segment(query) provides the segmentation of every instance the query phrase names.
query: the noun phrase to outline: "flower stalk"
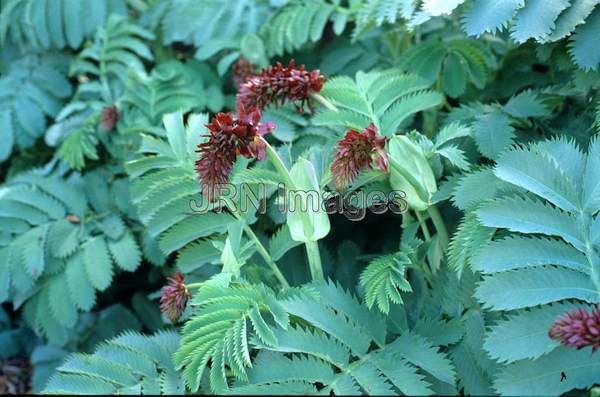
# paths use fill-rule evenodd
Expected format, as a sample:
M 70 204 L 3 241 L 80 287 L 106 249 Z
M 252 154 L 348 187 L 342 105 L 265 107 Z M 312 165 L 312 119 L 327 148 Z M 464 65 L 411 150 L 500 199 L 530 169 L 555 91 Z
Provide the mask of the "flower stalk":
M 256 248 L 258 252 L 273 272 L 275 276 L 281 285 L 286 288 L 288 288 L 291 286 L 269 253 L 261 242 L 251 228 L 243 219 L 237 212 L 232 210 L 233 215 L 239 220 L 243 222 L 243 228 L 248 237 L 253 241 Z
M 429 206 L 427 210 L 438 233 L 442 249 L 445 253 L 448 247 L 449 241 L 448 233 L 444 222 L 439 211 L 439 210 L 435 204 Z
M 319 248 L 316 241 L 305 242 L 312 280 L 324 280 L 324 275 L 322 267 Z M 285 182 L 289 189 L 293 189 L 296 190 L 295 184 L 287 168 L 273 147 L 263 138 L 261 138 L 264 142 L 266 149 L 266 154 L 276 170 Z M 302 213 L 302 219 L 304 227 L 306 228 L 310 227 L 310 222 L 306 213 Z
M 317 241 L 310 241 L 305 243 L 308 258 L 309 262 L 309 266 L 312 280 L 319 281 L 324 281 L 324 274 L 321 261 L 320 252 Z
M 336 112 L 340 111 L 339 110 L 334 104 L 329 101 L 324 97 L 318 93 L 314 92 L 313 92 L 309 94 L 311 98 L 329 110 Z

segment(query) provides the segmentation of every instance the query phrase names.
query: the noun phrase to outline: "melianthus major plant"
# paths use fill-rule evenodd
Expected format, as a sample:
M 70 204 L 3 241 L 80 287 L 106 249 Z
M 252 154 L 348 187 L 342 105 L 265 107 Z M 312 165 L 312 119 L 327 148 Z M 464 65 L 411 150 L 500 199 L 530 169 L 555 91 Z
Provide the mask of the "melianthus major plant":
M 600 46 L 600 3 L 587 0 L 396 0 L 100 0 L 8 0 L 0 6 L 0 390 L 57 394 L 215 394 L 520 395 L 599 394 L 600 380 L 600 238 Z

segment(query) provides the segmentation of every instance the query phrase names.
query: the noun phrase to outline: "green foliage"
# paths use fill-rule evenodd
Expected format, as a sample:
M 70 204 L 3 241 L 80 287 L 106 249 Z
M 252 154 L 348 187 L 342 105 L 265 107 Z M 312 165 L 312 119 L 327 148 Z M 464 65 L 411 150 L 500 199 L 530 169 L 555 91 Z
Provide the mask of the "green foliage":
M 286 52 L 292 52 L 308 42 L 316 42 L 322 37 L 327 21 L 335 15 L 336 15 L 335 26 L 337 35 L 343 31 L 346 23 L 343 14 L 333 14 L 334 9 L 333 5 L 322 0 L 311 0 L 309 1 L 291 1 L 267 21 L 260 30 L 260 34 L 264 39 L 266 47 L 270 55 L 281 55 Z
M 270 14 L 271 9 L 268 5 L 269 2 L 245 0 L 233 2 L 224 0 L 210 0 L 199 3 L 193 0 L 171 0 L 157 3 L 156 7 L 166 9 L 162 17 L 163 43 L 183 42 L 195 45 L 198 49 L 194 56 L 200 60 L 205 60 L 222 51 L 226 51 L 227 55 L 221 59 L 220 68 L 224 73 L 238 57 L 242 48 L 242 43 L 244 38 L 255 34 Z
M 564 304 L 549 304 L 567 299 L 578 300 L 594 304 L 600 302 L 597 292 L 599 264 L 591 227 L 599 207 L 594 193 L 600 181 L 595 157 L 599 147 L 597 138 L 592 141 L 586 156 L 571 140 L 557 139 L 509 149 L 499 157 L 493 176 L 489 174 L 489 184 L 496 178 L 517 188 L 514 192 L 497 190 L 486 197 L 479 197 L 479 204 L 473 207 L 455 236 L 450 260 L 458 269 L 467 266 L 485 274 L 474 295 L 490 310 L 512 311 L 510 316 L 497 322 L 487 334 L 484 346 L 492 358 L 512 363 L 503 369 L 494 384 L 497 392 L 511 394 L 518 389 L 507 379 L 518 372 L 518 382 L 530 382 L 527 376 L 536 376 L 535 386 L 531 389 L 541 393 L 556 387 L 554 379 L 539 375 L 558 370 L 575 358 L 548 338 L 547 331 L 556 317 L 568 309 Z M 591 370 L 575 371 L 574 383 L 560 388 L 564 391 L 575 384 L 586 388 L 596 382 Z M 497 237 L 490 241 L 491 234 L 485 230 L 504 229 L 512 233 L 496 233 Z M 467 188 L 468 184 L 464 183 L 458 191 Z M 478 240 L 482 243 L 470 244 Z
M 105 26 L 99 27 L 93 42 L 86 46 L 71 64 L 70 75 L 91 80 L 79 86 L 77 94 L 80 98 L 66 106 L 56 118 L 56 123 L 46 132 L 46 142 L 52 146 L 59 146 L 57 155 L 67 163 L 71 168 L 79 170 L 85 166 L 87 160 L 99 160 L 98 146 L 102 143 L 110 151 L 115 152 L 118 146 L 129 146 L 128 137 L 113 138 L 104 136 L 107 132 L 98 127 L 102 109 L 107 104 L 112 106 L 117 96 L 121 94 L 130 66 L 132 74 L 144 74 L 144 61 L 151 61 L 153 57 L 149 48 L 143 40 L 150 40 L 154 37 L 152 33 L 132 23 L 123 17 L 112 14 L 108 19 Z M 88 98 L 93 95 L 95 100 Z
M 154 128 L 159 125 L 164 114 L 180 111 L 185 112 L 192 110 L 202 110 L 207 100 L 204 93 L 203 79 L 193 67 L 182 64 L 176 61 L 170 61 L 156 66 L 148 76 L 145 72 L 131 73 L 125 92 L 121 100 L 124 105 L 129 106 L 127 119 L 123 120 L 127 131 L 133 129 L 143 131 Z
M 590 345 L 578 350 L 549 336 L 549 330 L 564 313 L 579 309 L 590 311 L 600 304 L 600 46 L 600 6 L 596 0 L 307 0 L 8 0 L 0 2 L 0 390 L 28 383 L 33 393 L 72 394 L 533 395 L 598 394 L 600 360 Z M 231 193 L 212 203 L 203 194 L 195 166 L 211 120 L 224 130 L 201 164 L 220 157 L 233 165 L 225 168 Z M 236 97 L 245 78 L 260 73 L 253 81 L 258 101 L 271 101 L 260 113 L 240 120 Z M 283 80 L 264 67 L 293 60 L 310 74 L 293 72 Z M 345 186 L 332 186 L 342 163 L 357 176 Z M 290 189 L 308 205 L 314 208 L 290 208 Z M 379 137 L 362 133 L 373 122 Z M 242 126 L 261 122 L 260 132 Z M 322 73 L 323 85 L 313 83 Z
M 426 373 L 443 382 L 452 382 L 455 375 L 454 368 L 448 359 L 426 339 L 413 333 L 408 333 L 395 339 L 391 343 L 385 344 L 385 328 L 382 318 L 355 300 L 352 295 L 331 283 L 313 285 L 282 300 L 284 309 L 295 318 L 302 319 L 305 325 L 292 325 L 287 329 L 271 327 L 277 343 L 269 344 L 254 337 L 253 342 L 260 351 L 252 367 L 247 374 L 247 380 L 238 380 L 230 391 L 235 394 L 250 394 L 280 386 L 279 391 L 288 394 L 295 394 L 303 392 L 315 393 L 314 382 L 323 384 L 322 391 L 338 395 L 362 393 L 377 395 L 401 392 L 407 394 L 431 394 L 430 384 L 424 379 Z M 370 350 L 371 343 L 377 345 Z
M 66 343 L 68 331 L 76 325 L 79 311 L 90 311 L 95 305 L 97 291 L 104 291 L 109 287 L 117 270 L 133 271 L 139 266 L 141 259 L 140 250 L 131 230 L 123 220 L 125 208 L 121 208 L 109 199 L 110 195 L 124 194 L 118 191 L 119 181 L 107 182 L 108 171 L 100 169 L 82 176 L 78 183 L 70 183 L 54 175 L 45 176 L 34 173 L 22 174 L 3 187 L 0 203 L 1 231 L 5 241 L 0 249 L 3 264 L 0 280 L 2 287 L 1 301 L 12 301 L 17 307 L 23 305 L 25 320 L 38 334 L 43 335 L 56 344 Z
M 155 36 L 150 32 L 128 21 L 124 18 L 112 15 L 108 20 L 105 26 L 99 28 L 92 44 L 83 49 L 71 67 L 71 75 L 84 74 L 103 79 L 114 78 L 124 79 L 127 74 L 127 69 L 131 68 L 139 73 L 144 71 L 143 61 L 152 61 L 153 57 L 147 45 L 141 40 L 152 40 Z
M 389 301 L 398 304 L 403 304 L 400 291 L 411 291 L 410 285 L 404 276 L 405 266 L 410 264 L 410 260 L 404 253 L 399 253 L 378 258 L 370 262 L 369 266 L 365 269 L 361 275 L 360 282 L 365 289 L 366 304 L 370 309 L 376 301 L 378 307 L 382 312 L 387 314 L 389 311 Z
M 93 36 L 99 26 L 103 26 L 108 16 L 112 13 L 123 15 L 127 13 L 126 0 L 99 1 L 91 0 L 83 0 L 79 1 L 67 0 L 11 0 L 3 3 L 0 14 L 0 42 L 4 44 L 9 41 L 22 47 L 31 47 L 35 49 L 61 48 L 68 47 L 75 49 L 79 48 L 86 38 Z
M 81 170 L 85 165 L 86 159 L 95 160 L 99 159 L 97 147 L 99 142 L 96 133 L 99 115 L 96 111 L 89 114 L 85 114 L 74 116 L 68 119 L 62 120 L 59 116 L 57 119 L 60 123 L 53 126 L 51 131 L 59 130 L 61 135 L 67 130 L 72 128 L 69 135 L 63 140 L 58 150 L 57 155 L 67 163 L 72 169 Z
M 419 77 L 400 73 L 396 70 L 389 70 L 384 72 L 374 72 L 368 73 L 358 72 L 355 80 L 345 77 L 336 77 L 330 80 L 323 90 L 322 95 L 337 107 L 340 111 L 324 110 L 315 116 L 314 123 L 318 125 L 329 126 L 342 126 L 362 131 L 369 123 L 373 122 L 382 135 L 390 136 L 396 133 L 404 121 L 410 118 L 413 114 L 439 105 L 442 99 L 440 94 L 428 89 L 429 84 Z
M 495 59 L 489 48 L 484 44 L 478 41 L 470 39 L 456 39 L 445 41 L 439 41 L 432 39 L 410 48 L 402 57 L 400 67 L 407 72 L 418 74 L 431 84 L 439 78 L 444 91 L 448 95 L 452 97 L 460 97 L 467 88 L 467 83 L 472 83 L 476 88 L 482 89 L 490 77 L 492 69 L 495 63 Z
M 146 336 L 133 332 L 128 332 L 100 344 L 92 354 L 78 353 L 70 355 L 57 369 L 56 374 L 52 376 L 43 392 L 45 394 L 61 395 L 72 394 L 90 394 L 171 395 L 182 395 L 184 391 L 184 386 L 182 377 L 174 368 L 171 360 L 171 356 L 179 344 L 179 335 L 173 331 L 157 333 L 151 336 Z
M 429 10 L 427 5 L 438 1 L 424 1 L 422 14 L 413 16 L 417 23 L 422 23 L 433 16 L 449 14 L 453 11 L 457 4 L 464 3 L 462 18 L 464 31 L 470 36 L 479 36 L 487 32 L 494 33 L 510 27 L 510 36 L 516 43 L 523 43 L 532 38 L 540 43 L 555 42 L 569 36 L 569 52 L 573 61 L 582 69 L 597 69 L 600 59 L 600 53 L 594 45 L 594 39 L 600 30 L 600 10 L 596 6 L 597 2 L 590 0 L 579 0 L 575 1 L 557 0 L 548 1 L 536 0 L 510 0 L 490 3 L 484 0 L 450 1 L 453 6 L 433 11 Z
M 515 126 L 521 124 L 522 120 L 534 117 L 543 117 L 550 114 L 540 95 L 526 89 L 510 98 L 503 106 L 499 104 L 485 105 L 477 102 L 456 108 L 449 114 L 448 122 L 459 122 L 469 125 L 472 131 L 472 136 L 480 153 L 487 158 L 495 159 L 516 140 L 517 136 Z
M 409 19 L 415 10 L 414 2 L 407 0 L 395 0 L 391 1 L 377 0 L 365 0 L 360 6 L 357 13 L 356 22 L 356 27 L 353 35 L 356 36 L 369 27 L 373 25 L 380 26 L 384 23 L 394 24 L 399 18 Z
M 57 54 L 42 55 L 27 55 L 11 63 L 8 68 L 0 77 L 0 136 L 2 143 L 0 150 L 0 161 L 6 160 L 12 152 L 13 147 L 28 148 L 44 133 L 47 125 L 46 116 L 55 117 L 63 106 L 65 99 L 71 95 L 72 88 L 65 75 L 68 58 Z
M 248 332 L 253 331 L 260 341 L 269 345 L 277 344 L 277 338 L 264 319 L 271 318 L 281 327 L 287 328 L 289 322 L 288 315 L 276 298 L 273 292 L 265 288 L 241 285 L 229 287 L 218 285 L 204 285 L 194 298 L 193 304 L 199 305 L 199 309 L 184 327 L 181 345 L 173 357 L 179 369 L 185 366 L 184 377 L 187 386 L 193 391 L 198 390 L 206 364 L 211 360 L 210 380 L 211 390 L 216 393 L 221 393 L 228 389 L 225 366 L 229 367 L 236 378 L 243 379 L 247 377 L 246 368 L 251 365 L 248 343 Z

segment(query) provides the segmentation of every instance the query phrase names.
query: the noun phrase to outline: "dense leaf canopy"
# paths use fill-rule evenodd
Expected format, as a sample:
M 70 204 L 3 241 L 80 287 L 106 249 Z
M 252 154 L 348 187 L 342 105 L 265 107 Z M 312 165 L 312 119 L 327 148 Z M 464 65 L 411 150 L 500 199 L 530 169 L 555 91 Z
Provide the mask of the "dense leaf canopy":
M 0 2 L 0 391 L 55 394 L 444 395 L 600 395 L 600 3 L 595 0 L 7 0 Z

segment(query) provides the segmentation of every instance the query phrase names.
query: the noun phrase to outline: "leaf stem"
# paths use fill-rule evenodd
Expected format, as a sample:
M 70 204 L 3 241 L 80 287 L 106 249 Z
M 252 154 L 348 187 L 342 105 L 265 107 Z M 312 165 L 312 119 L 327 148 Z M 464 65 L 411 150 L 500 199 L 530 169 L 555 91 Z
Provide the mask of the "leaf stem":
M 310 97 L 322 105 L 329 110 L 336 112 L 339 112 L 339 109 L 333 104 L 321 95 L 317 93 L 309 93 Z
M 416 210 L 415 209 L 415 213 L 420 225 L 420 227 L 422 231 L 426 241 L 430 241 L 431 237 L 428 227 L 420 211 Z
M 287 280 L 273 259 L 264 246 L 260 241 L 248 224 L 244 224 L 244 230 L 246 233 L 254 242 L 258 252 L 269 266 L 275 275 L 278 280 L 285 288 L 289 288 L 290 286 Z
M 285 165 L 275 150 L 265 139 L 261 137 L 261 139 L 266 146 L 266 152 L 269 159 L 277 171 L 284 180 L 285 182 L 290 188 L 294 188 L 294 183 Z
M 238 212 L 234 210 L 232 205 L 228 205 L 230 211 L 239 222 L 240 220 L 243 224 L 243 228 L 245 232 L 253 242 L 258 252 L 272 270 L 278 280 L 285 288 L 289 288 L 290 286 L 288 282 L 269 253 L 248 224 L 247 224 L 245 220 Z
M 427 210 L 437 231 L 442 249 L 445 252 L 447 249 L 449 241 L 448 233 L 443 220 L 438 209 L 436 205 L 431 205 Z
M 600 295 L 600 262 L 599 258 L 594 249 L 591 237 L 589 234 L 584 232 L 583 235 L 584 239 L 585 249 L 584 253 L 590 265 L 590 277 L 595 285 L 597 290 L 598 295 Z M 581 224 L 584 230 L 591 230 L 592 215 L 585 212 L 586 211 L 581 210 L 579 215 Z

